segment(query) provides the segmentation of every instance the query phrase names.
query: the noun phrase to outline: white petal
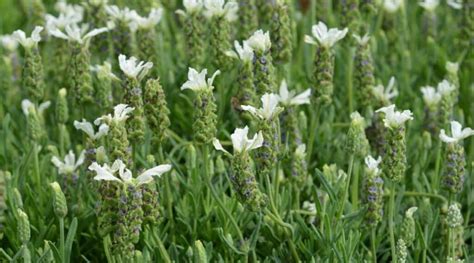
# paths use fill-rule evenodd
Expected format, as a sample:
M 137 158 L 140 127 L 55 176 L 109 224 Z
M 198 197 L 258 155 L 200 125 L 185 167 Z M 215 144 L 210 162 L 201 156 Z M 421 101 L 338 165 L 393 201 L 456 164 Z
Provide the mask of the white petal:
M 94 162 L 87 168 L 91 171 L 97 172 L 96 173 L 96 177 L 95 175 L 94 180 L 117 181 L 121 182 L 119 181 L 122 181 L 116 177 L 109 171 L 103 167 L 98 164 L 99 163 Z
M 234 152 L 240 152 L 244 151 L 247 143 L 247 137 L 249 129 L 248 126 L 243 127 L 245 128 L 236 128 L 231 136 Z
M 229 152 L 225 150 L 218 139 L 214 138 L 212 142 L 215 149 L 221 151 L 226 152 L 224 153 L 229 153 Z
M 153 180 L 152 176 L 161 176 L 162 174 L 171 170 L 172 166 L 168 164 L 164 164 L 166 165 L 160 165 L 153 168 L 147 170 L 141 174 L 137 177 L 138 184 L 142 184 L 147 183 Z
M 85 160 L 85 150 L 81 151 L 81 152 L 76 162 L 75 167 L 76 168 L 77 168 L 83 164 Z
M 455 121 L 451 121 L 451 134 L 453 138 L 460 138 L 462 135 L 462 126 L 459 122 Z
M 444 129 L 441 129 L 440 134 L 439 136 L 442 141 L 448 143 L 453 143 L 458 141 L 458 139 L 453 138 L 446 135 L 446 133 Z
M 309 104 L 310 102 L 311 89 L 308 89 L 296 96 L 291 100 L 291 104 L 294 105 Z
M 94 131 L 93 127 L 91 123 L 86 121 L 87 120 L 83 119 L 82 122 L 74 121 L 74 126 L 77 130 L 81 130 L 87 134 L 90 138 L 94 138 Z

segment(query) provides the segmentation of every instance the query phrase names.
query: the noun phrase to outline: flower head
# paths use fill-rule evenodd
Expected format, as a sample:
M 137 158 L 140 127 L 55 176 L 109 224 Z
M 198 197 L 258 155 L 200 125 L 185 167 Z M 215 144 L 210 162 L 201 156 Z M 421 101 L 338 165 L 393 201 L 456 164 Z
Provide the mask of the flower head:
M 459 69 L 459 63 L 456 62 L 452 62 L 448 61 L 445 66 L 448 73 L 454 74 L 458 74 L 457 73 Z
M 238 13 L 238 3 L 233 1 L 229 1 L 226 4 L 224 0 L 204 0 L 205 11 L 205 15 L 210 18 L 215 17 L 225 17 L 226 20 L 230 22 L 237 20 L 238 16 L 237 11 Z
M 423 99 L 426 105 L 431 107 L 436 105 L 440 102 L 441 98 L 441 94 L 438 93 L 433 87 L 429 86 L 424 86 L 426 87 L 422 87 L 421 90 L 423 94 Z
M 76 23 L 81 21 L 83 18 L 84 10 L 85 10 L 83 6 L 79 5 L 71 4 L 69 4 L 65 1 L 59 1 L 55 4 L 54 9 L 59 13 L 72 18 L 76 18 L 79 19 Z
M 363 36 L 362 37 L 356 34 L 351 35 L 356 39 L 357 43 L 359 43 L 359 45 L 364 45 L 368 43 L 370 39 L 370 37 L 367 33 Z
M 109 29 L 105 27 L 91 30 L 92 31 L 88 31 L 88 24 L 83 24 L 80 28 L 78 24 L 69 24 L 64 27 L 64 32 L 58 28 L 52 29 L 49 33 L 54 36 L 58 38 L 64 39 L 72 42 L 76 42 L 80 44 L 88 44 L 91 38 L 97 35 L 108 31 Z
M 201 11 L 202 10 L 204 5 L 203 0 L 183 0 L 183 5 L 186 11 L 182 10 L 177 10 L 176 13 L 180 15 L 187 16 L 185 15 L 190 14 Z
M 242 61 L 247 62 L 251 62 L 254 56 L 253 49 L 249 46 L 248 41 L 243 41 L 242 46 L 238 41 L 234 41 L 235 51 L 231 50 L 227 51 L 226 52 L 225 54 L 230 57 L 236 58 L 240 58 Z
M 64 157 L 64 162 L 59 159 L 58 157 L 54 156 L 52 157 L 51 161 L 58 169 L 58 173 L 61 174 L 73 174 L 77 169 L 80 166 L 84 163 L 85 157 L 85 151 L 82 151 L 79 156 L 77 160 L 75 155 L 73 151 L 71 149 L 68 154 Z
M 148 16 L 149 17 L 142 17 L 138 15 L 135 18 L 135 24 L 136 22 L 138 28 L 147 29 L 155 27 L 161 20 L 163 15 L 163 9 L 161 8 L 153 8 L 150 12 Z
M 342 30 L 336 28 L 332 28 L 328 30 L 328 28 L 324 22 L 320 22 L 316 25 L 313 25 L 312 30 L 312 35 L 314 36 L 305 35 L 305 42 L 310 44 L 317 45 L 318 43 L 323 46 L 328 48 L 332 47 L 335 43 L 345 37 L 348 31 L 347 27 Z
M 451 121 L 451 137 L 447 136 L 445 130 L 441 128 L 440 134 L 440 138 L 443 142 L 450 143 L 456 143 L 470 136 L 474 135 L 474 130 L 470 128 L 466 128 L 462 129 L 462 125 L 459 122 L 455 121 Z
M 110 5 L 106 5 L 105 8 L 106 13 L 109 15 L 112 20 L 108 22 L 108 27 L 110 28 L 114 28 L 115 26 L 115 22 L 113 21 L 119 21 L 126 24 L 130 29 L 130 30 L 134 31 L 136 30 L 138 26 L 136 20 L 137 22 L 137 17 L 139 17 L 138 13 L 134 10 L 131 10 L 127 7 L 123 8 L 125 9 L 120 9 L 118 6 L 114 5 L 108 6 Z
M 395 111 L 395 105 L 392 104 L 392 105 L 378 109 L 376 112 L 381 112 L 385 113 L 384 124 L 387 128 L 397 128 L 404 124 L 406 121 L 411 120 L 413 119 L 413 115 L 411 111 L 409 110 L 404 110 L 403 112 Z
M 119 78 L 112 72 L 112 68 L 111 64 L 107 61 L 106 61 L 101 65 L 95 65 L 90 67 L 91 71 L 96 72 L 99 78 L 104 79 L 108 79 L 119 80 Z
M 94 129 L 92 124 L 84 119 L 80 122 L 78 121 L 74 121 L 74 126 L 77 130 L 81 130 L 88 135 L 90 139 L 95 140 L 97 140 L 104 136 L 108 134 L 109 128 L 108 124 L 103 123 L 100 125 L 97 132 L 94 132 Z
M 50 107 L 51 103 L 52 102 L 48 101 L 41 103 L 38 107 L 38 109 L 35 109 L 35 105 L 29 100 L 28 99 L 24 99 L 21 103 L 22 110 L 26 117 L 27 116 L 28 116 L 31 110 L 35 110 L 41 115 L 44 111 L 45 110 Z
M 152 181 L 154 176 L 160 177 L 162 174 L 171 170 L 171 165 L 167 164 L 154 167 L 145 171 L 135 178 L 133 178 L 131 171 L 128 169 L 126 167 L 122 160 L 116 160 L 111 167 L 106 164 L 102 166 L 95 162 L 91 164 L 88 168 L 91 171 L 95 171 L 96 175 L 93 180 L 104 181 L 115 181 L 128 184 L 132 184 L 138 186 L 148 183 Z M 118 171 L 119 177 L 114 176 Z
M 310 99 L 311 91 L 310 89 L 305 90 L 305 91 L 297 95 L 296 95 L 294 91 L 289 91 L 288 88 L 287 84 L 285 80 L 282 80 L 280 87 L 279 94 L 279 99 L 282 104 L 283 105 L 288 106 L 295 105 L 308 104 L 310 103 Z
M 18 43 L 12 35 L 3 35 L 1 36 L 0 37 L 0 42 L 3 48 L 9 51 L 10 52 L 12 52 L 16 50 L 18 46 Z
M 375 97 L 380 100 L 385 102 L 389 102 L 394 97 L 398 96 L 398 92 L 395 87 L 395 85 L 396 81 L 394 77 L 391 77 L 387 86 L 385 87 L 382 85 L 378 85 L 374 87 L 373 88 L 372 92 Z
M 94 122 L 95 125 L 99 125 L 104 122 L 112 122 L 110 121 L 117 122 L 122 122 L 128 119 L 128 114 L 134 110 L 136 108 L 130 107 L 126 104 L 119 104 L 114 107 L 114 115 L 108 114 L 96 119 Z
M 419 5 L 427 11 L 433 12 L 439 4 L 439 0 L 424 0 L 420 2 L 419 1 Z
M 258 51 L 264 53 L 268 51 L 271 47 L 271 43 L 270 36 L 268 31 L 264 33 L 261 29 L 254 32 L 254 33 L 247 41 L 248 44 L 253 50 Z
M 232 143 L 233 145 L 234 153 L 238 153 L 247 152 L 251 150 L 256 149 L 262 146 L 263 142 L 263 136 L 261 131 L 254 135 L 255 136 L 251 139 L 248 138 L 248 133 L 249 129 L 246 125 L 244 128 L 236 128 L 234 132 L 231 136 Z M 223 147 L 219 141 L 214 137 L 213 144 L 216 150 L 220 150 L 228 153 Z
M 128 60 L 125 55 L 121 54 L 119 56 L 119 64 L 120 68 L 127 77 L 137 79 L 139 80 L 143 78 L 153 66 L 153 62 L 146 62 L 142 61 L 138 62 L 138 59 L 132 56 Z
M 447 0 L 447 4 L 454 9 L 460 10 L 461 8 L 462 10 L 463 4 L 463 0 Z
M 390 13 L 394 13 L 398 11 L 402 6 L 403 4 L 403 0 L 383 0 L 383 7 L 386 12 Z
M 204 69 L 200 72 L 199 72 L 193 68 L 190 67 L 188 71 L 188 80 L 181 86 L 181 90 L 190 89 L 194 91 L 208 89 L 212 90 L 214 88 L 213 85 L 214 80 L 216 76 L 220 74 L 220 72 L 218 69 L 206 82 L 207 69 Z
M 243 110 L 248 111 L 255 116 L 259 118 L 267 121 L 271 120 L 281 112 L 284 109 L 278 106 L 278 105 L 280 98 L 278 95 L 274 94 L 265 93 L 261 98 L 262 103 L 262 107 L 258 109 L 252 106 L 247 105 L 243 105 L 241 106 Z
M 39 26 L 36 26 L 31 35 L 31 37 L 27 38 L 25 32 L 21 30 L 17 30 L 13 32 L 12 37 L 26 49 L 28 49 L 32 48 L 37 45 L 37 43 L 42 40 L 41 39 L 40 33 L 43 31 L 43 27 Z
M 441 94 L 441 96 L 447 96 L 451 94 L 456 88 L 456 87 L 449 82 L 450 81 L 444 80 L 438 84 L 437 89 L 439 94 Z
M 377 175 L 378 173 L 379 175 L 380 170 L 378 167 L 382 160 L 382 159 L 380 156 L 376 159 L 370 155 L 369 154 L 366 158 L 365 156 L 365 163 L 369 172 L 370 172 Z

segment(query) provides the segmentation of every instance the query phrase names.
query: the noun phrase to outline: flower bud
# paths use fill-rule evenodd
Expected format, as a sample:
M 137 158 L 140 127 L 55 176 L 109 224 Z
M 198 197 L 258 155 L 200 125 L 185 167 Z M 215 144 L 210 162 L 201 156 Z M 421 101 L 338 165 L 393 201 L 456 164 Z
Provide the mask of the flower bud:
M 30 233 L 30 223 L 28 217 L 28 215 L 20 209 L 17 209 L 18 218 L 17 225 L 18 236 L 20 240 L 23 244 L 27 243 L 30 239 L 31 234 Z
M 407 247 L 410 247 L 415 239 L 415 235 L 416 231 L 415 226 L 415 222 L 413 217 L 413 213 L 419 208 L 415 207 L 411 207 L 406 211 L 404 220 L 403 221 L 401 228 L 401 238 L 404 240 Z
M 54 211 L 57 217 L 62 218 L 66 217 L 68 210 L 66 199 L 64 194 L 61 189 L 60 185 L 56 182 L 54 182 L 50 184 L 54 194 L 53 197 L 53 203 Z
M 206 263 L 208 262 L 207 255 L 206 251 L 201 241 L 200 240 L 196 240 L 194 244 L 194 262 L 201 263 Z
M 58 123 L 62 124 L 66 123 L 69 117 L 69 112 L 67 100 L 67 89 L 63 88 L 59 90 L 57 99 L 56 110 L 56 116 Z

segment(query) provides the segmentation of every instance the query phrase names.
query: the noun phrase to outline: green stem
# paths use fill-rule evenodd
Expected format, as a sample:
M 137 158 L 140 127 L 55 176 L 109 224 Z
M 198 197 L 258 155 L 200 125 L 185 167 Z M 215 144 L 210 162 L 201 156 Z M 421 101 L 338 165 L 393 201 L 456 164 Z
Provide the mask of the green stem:
M 351 196 L 352 208 L 353 210 L 357 210 L 359 201 L 358 202 L 359 194 L 359 172 L 360 170 L 358 169 L 359 167 L 356 162 L 355 171 L 353 177 L 351 188 Z
M 443 202 L 447 202 L 448 200 L 444 197 L 440 195 L 436 194 L 434 194 L 419 192 L 407 191 L 402 194 L 405 196 L 414 196 L 427 197 L 437 199 Z
M 36 184 L 39 185 L 41 184 L 41 180 L 39 164 L 39 160 L 38 151 L 39 147 L 37 143 L 35 143 L 37 142 L 33 143 L 33 148 L 34 154 L 33 152 L 34 158 L 34 164 L 35 176 Z
M 308 161 L 308 167 L 310 167 L 310 161 L 312 157 L 313 148 L 314 146 L 314 142 L 316 134 L 316 128 L 319 115 L 319 113 L 320 105 L 318 104 L 313 112 L 312 110 L 311 113 L 311 118 L 310 129 L 306 132 L 309 132 L 308 145 L 307 155 Z
M 440 141 L 439 140 L 438 145 L 436 159 L 435 168 L 435 172 L 434 185 L 433 190 L 437 192 L 439 192 L 440 184 L 440 172 L 441 158 L 442 146 Z
M 354 109 L 353 100 L 353 66 L 354 62 L 353 58 L 355 50 L 353 47 L 349 47 L 348 50 L 349 59 L 347 65 L 347 73 L 346 78 L 347 76 L 347 81 L 346 86 L 347 84 L 347 90 L 348 104 L 349 112 L 352 113 Z
M 394 232 L 394 220 L 395 200 L 395 183 L 391 182 L 390 194 L 389 205 L 389 227 L 390 241 L 392 258 L 392 262 L 396 263 L 397 262 L 396 251 L 395 239 Z
M 154 236 L 156 241 L 158 245 L 159 250 L 161 254 L 163 262 L 170 263 L 172 262 L 168 253 L 159 235 L 158 231 L 154 230 L 152 230 L 153 236 Z
M 217 203 L 222 210 L 226 215 L 229 220 L 235 229 L 241 241 L 244 241 L 243 235 L 237 223 L 232 215 L 228 210 L 224 204 L 223 204 L 211 182 L 211 176 L 209 172 L 209 166 L 208 145 L 204 145 L 203 148 L 203 157 L 205 176 L 206 181 L 207 185 L 210 190 L 213 197 L 217 202 Z
M 372 258 L 374 263 L 378 262 L 377 261 L 377 257 L 376 244 L 376 232 L 375 234 L 376 229 L 374 226 L 371 230 L 371 242 Z
M 65 241 L 64 224 L 64 218 L 60 217 L 59 219 L 60 229 L 60 248 L 61 258 L 63 262 L 69 262 L 69 259 L 66 259 L 65 248 Z
M 340 207 L 337 215 L 337 219 L 339 219 L 343 213 L 346 199 L 349 191 L 349 187 L 351 183 L 351 177 L 354 161 L 354 154 L 351 154 L 350 156 L 348 170 L 348 174 L 345 185 L 345 189 L 343 193 L 343 197 L 342 198 Z

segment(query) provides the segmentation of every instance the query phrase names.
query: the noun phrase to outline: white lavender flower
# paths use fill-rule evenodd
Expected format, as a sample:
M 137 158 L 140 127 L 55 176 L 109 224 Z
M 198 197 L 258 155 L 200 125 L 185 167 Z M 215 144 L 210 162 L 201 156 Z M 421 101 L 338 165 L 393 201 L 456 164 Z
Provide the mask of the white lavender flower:
M 426 86 L 421 88 L 421 91 L 423 95 L 423 99 L 426 105 L 430 107 L 432 107 L 436 105 L 441 101 L 441 97 L 442 97 L 436 90 L 436 89 L 430 86 Z
M 153 62 L 146 62 L 142 61 L 138 62 L 138 59 L 132 56 L 128 60 L 125 55 L 121 54 L 119 56 L 119 64 L 120 68 L 127 77 L 137 79 L 139 80 L 143 78 L 153 66 Z
M 263 120 L 271 120 L 283 110 L 284 109 L 278 106 L 278 105 L 280 97 L 279 96 L 275 94 L 266 93 L 261 97 L 262 107 L 260 108 L 256 108 L 252 106 L 246 105 L 241 105 L 242 109 L 249 112 L 253 115 Z
M 395 111 L 395 106 L 393 103 L 392 105 L 378 109 L 376 112 L 381 112 L 385 113 L 384 124 L 387 128 L 397 128 L 404 124 L 406 121 L 411 120 L 413 119 L 413 115 L 411 111 L 409 110 L 404 110 L 403 112 L 397 111 Z
M 312 25 L 312 35 L 314 36 L 305 35 L 305 42 L 314 45 L 318 45 L 318 43 L 323 46 L 328 48 L 332 47 L 335 43 L 344 38 L 348 31 L 347 27 L 342 30 L 335 28 L 328 29 L 325 23 L 320 22 L 316 25 Z
M 41 39 L 40 33 L 42 32 L 44 28 L 40 26 L 36 26 L 33 31 L 31 35 L 31 37 L 26 37 L 26 36 L 25 32 L 21 30 L 17 30 L 13 32 L 12 37 L 20 44 L 26 49 L 28 49 L 32 48 L 37 45 L 37 43 L 42 40 Z
M 64 32 L 58 28 L 52 29 L 49 33 L 55 37 L 59 38 L 73 42 L 76 42 L 82 45 L 84 44 L 88 44 L 91 38 L 97 35 L 108 31 L 109 29 L 105 27 L 101 28 L 94 29 L 90 31 L 88 31 L 89 26 L 87 24 L 83 24 L 80 28 L 78 24 L 70 24 L 65 26 Z
M 308 212 L 316 214 L 316 207 L 315 203 L 308 201 L 304 201 L 302 207 L 302 209 L 308 211 Z M 310 224 L 314 224 L 315 220 L 316 220 L 316 216 L 315 215 L 311 215 L 310 217 L 309 215 L 307 222 Z
M 382 162 L 382 158 L 380 156 L 376 159 L 370 155 L 369 154 L 366 158 L 365 156 L 365 163 L 367 167 L 367 170 L 375 175 L 379 174 L 381 170 L 379 168 L 380 163 Z
M 235 51 L 231 50 L 225 52 L 227 56 L 239 59 L 245 62 L 249 62 L 253 60 L 254 54 L 253 50 L 248 43 L 248 41 L 243 41 L 241 46 L 238 41 L 234 41 L 234 43 Z
M 282 80 L 280 87 L 279 94 L 279 101 L 280 101 L 282 105 L 287 106 L 297 105 L 308 104 L 310 103 L 310 99 L 311 91 L 312 90 L 308 89 L 301 93 L 297 95 L 296 95 L 294 91 L 289 91 L 288 88 L 287 84 L 285 80 Z
M 136 16 L 134 21 L 136 24 L 138 28 L 145 29 L 149 29 L 154 27 L 161 21 L 163 14 L 163 9 L 161 8 L 152 8 L 150 12 L 148 16 L 149 17 L 142 17 L 138 15 Z
M 26 99 L 23 99 L 21 103 L 22 110 L 25 116 L 28 116 L 32 108 L 33 108 L 34 110 L 35 106 L 30 100 Z M 51 103 L 50 101 L 46 101 L 38 105 L 37 111 L 40 115 L 48 108 L 50 107 Z
M 447 0 L 447 3 L 451 8 L 459 10 L 463 8 L 463 0 Z
M 203 8 L 204 7 L 204 3 L 203 0 L 183 0 L 183 5 L 185 9 L 186 10 L 178 10 L 175 12 L 179 15 L 186 16 L 187 14 L 191 14 L 196 12 L 200 12 Z
M 393 98 L 397 96 L 398 96 L 398 92 L 395 86 L 396 81 L 394 77 L 391 77 L 387 86 L 385 88 L 384 86 L 380 84 L 374 87 L 373 88 L 372 92 L 375 97 L 379 100 L 384 101 L 389 101 Z
M 253 50 L 264 53 L 268 51 L 271 47 L 271 43 L 270 36 L 268 31 L 264 33 L 261 29 L 254 32 L 254 33 L 247 41 L 248 44 Z
M 437 87 L 438 93 L 442 96 L 447 96 L 451 94 L 456 88 L 456 87 L 449 82 L 450 81 L 444 80 L 443 81 L 439 83 Z
M 68 25 L 80 23 L 82 20 L 82 14 L 74 13 L 67 14 L 61 13 L 56 17 L 52 15 L 49 14 L 45 15 L 45 24 L 46 30 L 50 36 L 51 32 L 56 30 L 57 29 L 61 30 L 65 30 L 66 26 Z
M 231 136 L 232 143 L 233 145 L 233 149 L 234 153 L 238 153 L 247 152 L 258 148 L 262 146 L 263 142 L 263 136 L 261 131 L 254 135 L 253 139 L 249 139 L 248 136 L 249 129 L 246 125 L 244 128 L 236 128 L 234 132 Z M 213 145 L 216 149 L 224 152 L 230 154 L 229 152 L 225 150 L 218 139 L 214 138 L 213 141 Z
M 101 78 L 109 78 L 113 80 L 121 80 L 112 72 L 112 68 L 111 64 L 107 61 L 105 61 L 102 65 L 98 64 L 98 65 L 91 66 L 90 69 L 92 72 L 96 72 L 100 79 Z
M 78 121 L 74 121 L 74 126 L 77 130 L 81 130 L 88 135 L 90 139 L 95 140 L 97 140 L 108 134 L 109 129 L 108 125 L 104 123 L 100 124 L 100 125 L 97 132 L 95 132 L 92 123 L 89 122 L 84 119 L 80 122 Z
M 114 112 L 113 116 L 112 114 L 105 115 L 96 119 L 93 123 L 98 126 L 99 125 L 104 122 L 122 122 L 128 119 L 129 117 L 129 113 L 133 111 L 136 108 L 130 107 L 126 104 L 119 104 L 114 107 Z
M 402 6 L 403 4 L 403 0 L 383 0 L 383 8 L 386 12 L 390 13 L 394 13 L 398 11 Z
M 64 162 L 59 159 L 58 157 L 54 156 L 52 157 L 51 162 L 57 167 L 59 175 L 60 174 L 72 174 L 84 163 L 85 157 L 85 151 L 82 151 L 79 156 L 77 160 L 76 161 L 76 156 L 72 150 L 70 150 L 66 156 L 64 158 Z
M 108 27 L 114 29 L 115 25 L 114 21 L 119 21 L 128 25 L 131 30 L 133 31 L 137 29 L 137 25 L 136 21 L 138 16 L 139 16 L 137 12 L 135 10 L 131 10 L 127 7 L 123 8 L 125 9 L 120 9 L 119 7 L 114 5 L 110 6 L 106 5 L 105 8 L 106 13 L 109 15 L 112 20 L 108 22 Z
M 451 62 L 449 60 L 446 64 L 445 69 L 446 67 L 446 71 L 452 74 L 457 74 L 459 70 L 459 63 L 455 62 Z
M 419 5 L 427 11 L 432 12 L 434 11 L 439 4 L 439 0 L 424 0 L 420 2 L 419 1 Z
M 55 4 L 54 9 L 61 14 L 72 17 L 80 18 L 76 23 L 81 21 L 83 19 L 84 11 L 85 10 L 83 6 L 79 5 L 71 4 L 69 4 L 65 1 L 59 1 Z
M 238 19 L 238 3 L 234 1 L 230 1 L 226 2 L 223 0 L 204 0 L 205 14 L 205 16 L 210 18 L 213 17 L 225 17 L 226 21 L 232 22 Z
M 220 72 L 218 69 L 206 82 L 207 69 L 204 69 L 200 72 L 199 72 L 193 68 L 190 67 L 188 73 L 188 80 L 181 86 L 181 90 L 190 89 L 194 91 L 202 90 L 204 89 L 208 89 L 212 90 L 214 88 L 213 85 L 214 80 L 216 76 L 220 74 Z
M 133 178 L 131 171 L 128 169 L 126 167 L 122 160 L 116 160 L 111 167 L 106 164 L 102 166 L 95 162 L 91 164 L 88 168 L 90 170 L 96 172 L 96 177 L 95 175 L 94 180 L 103 181 L 115 181 L 127 184 L 132 184 L 137 186 L 149 183 L 152 181 L 154 176 L 159 177 L 163 174 L 171 170 L 172 166 L 168 164 L 160 165 L 152 168 L 145 171 L 135 178 Z M 119 177 L 114 176 L 118 172 Z
M 13 52 L 17 49 L 18 45 L 18 43 L 15 38 L 11 35 L 4 35 L 0 36 L 0 42 L 3 48 L 7 50 L 9 52 Z
M 474 135 L 474 130 L 468 127 L 463 129 L 462 130 L 462 126 L 459 122 L 455 121 L 451 121 L 451 137 L 447 135 L 445 130 L 441 129 L 439 138 L 444 142 L 449 143 L 456 143 L 470 136 Z
M 367 44 L 370 39 L 369 33 L 368 35 L 367 33 L 361 37 L 360 35 L 354 34 L 352 35 L 356 40 L 359 45 L 363 45 Z

